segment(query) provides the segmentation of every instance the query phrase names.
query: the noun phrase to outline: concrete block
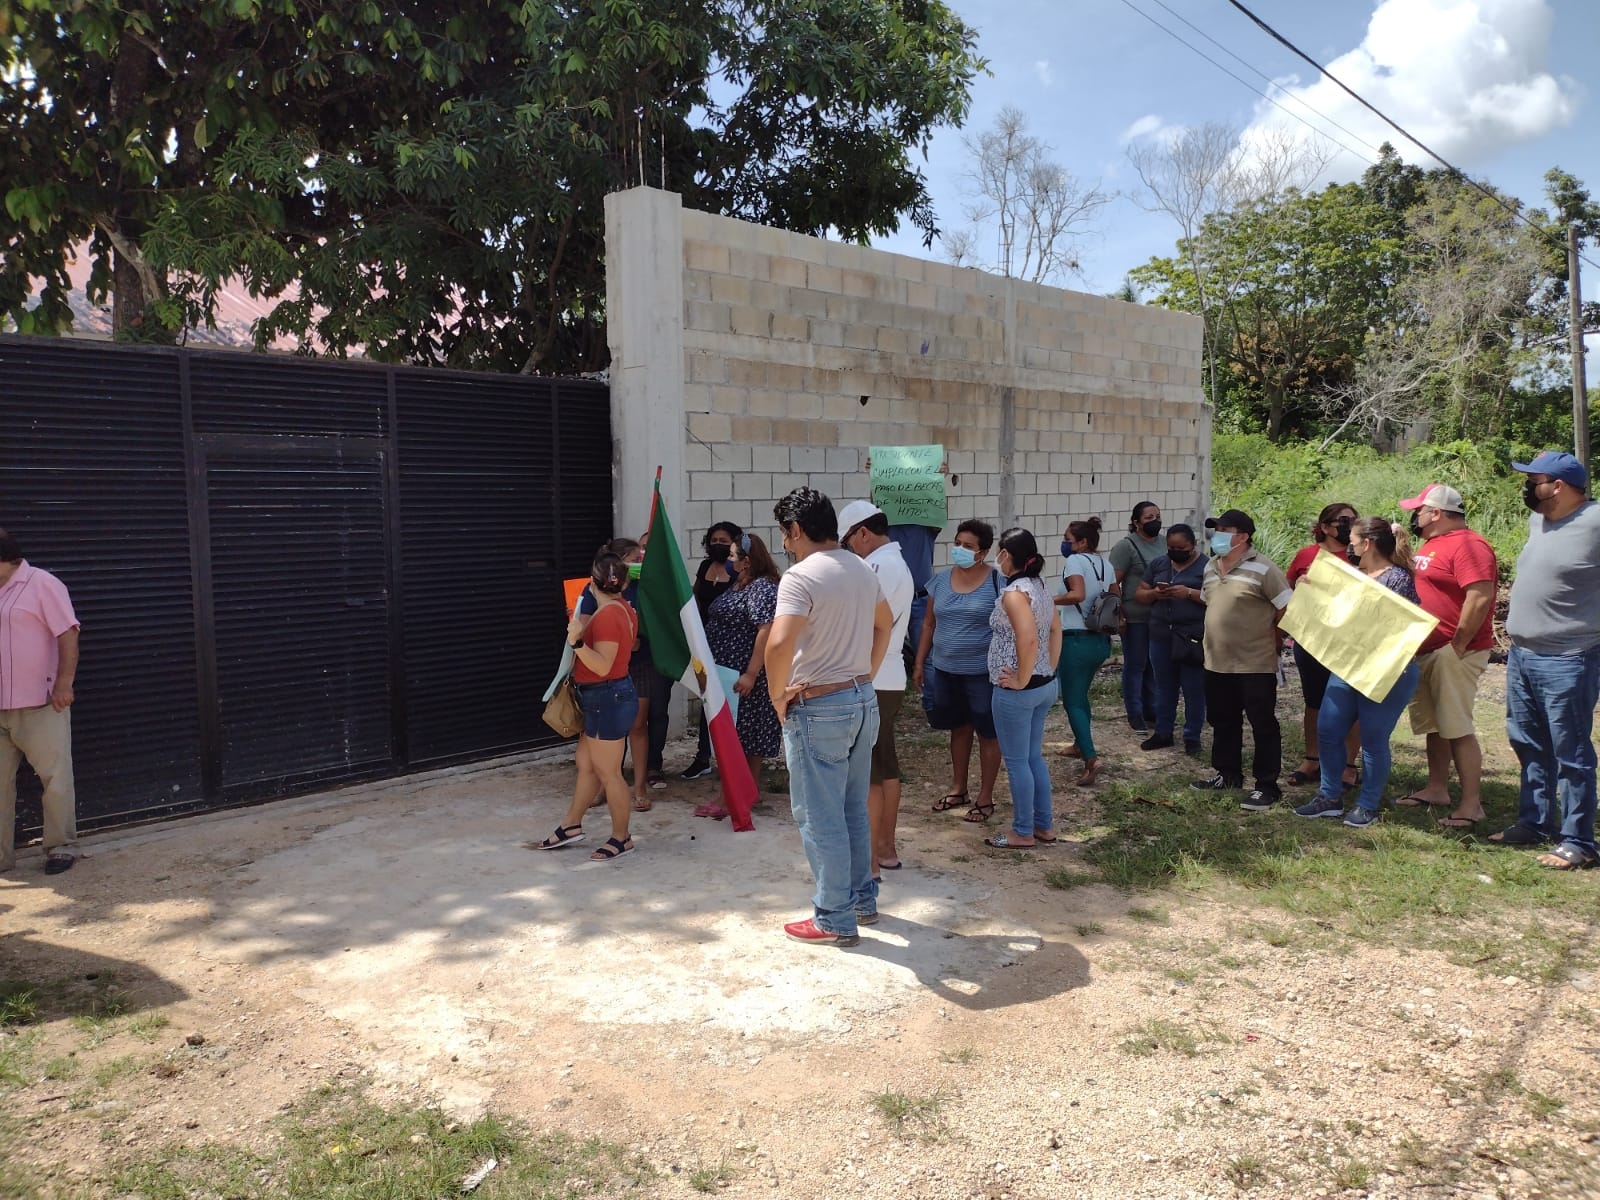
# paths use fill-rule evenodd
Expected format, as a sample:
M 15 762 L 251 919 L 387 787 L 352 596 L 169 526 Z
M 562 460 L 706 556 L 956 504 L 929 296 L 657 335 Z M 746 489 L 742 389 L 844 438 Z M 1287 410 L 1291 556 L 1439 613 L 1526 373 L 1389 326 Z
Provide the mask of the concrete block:
M 809 440 L 806 422 L 789 419 L 773 421 L 773 440 L 775 444 L 786 445 L 792 448 L 807 446 Z M 793 463 L 791 454 L 791 470 L 801 470 L 799 466 Z
M 732 499 L 734 476 L 720 471 L 690 474 L 690 500 L 718 501 Z
M 806 269 L 806 287 L 821 292 L 837 294 L 843 290 L 842 271 L 837 268 L 809 262 Z
M 825 449 L 806 444 L 793 446 L 790 451 L 790 460 L 791 470 L 796 472 L 815 473 L 827 470 L 827 461 Z
M 854 395 L 822 395 L 822 419 L 831 422 L 852 422 L 858 420 L 864 411 Z
M 778 340 L 806 341 L 809 336 L 809 320 L 803 315 L 793 315 L 780 312 L 774 314 L 772 321 L 772 336 Z
M 754 501 L 775 499 L 772 495 L 772 478 L 770 474 L 759 472 L 745 472 L 733 476 L 733 498 Z
M 877 332 L 876 343 L 876 348 L 880 353 L 893 354 L 909 354 L 910 338 L 907 332 L 901 329 L 879 328 Z
M 848 348 L 866 350 L 877 350 L 878 327 L 867 325 L 851 324 L 844 327 L 843 338 L 843 345 Z
M 685 469 L 690 472 L 703 471 L 708 471 L 712 469 L 712 453 L 710 447 L 691 440 L 685 445 L 684 456 Z
M 787 407 L 787 393 L 773 389 L 765 388 L 750 392 L 748 407 L 749 415 L 767 418 L 782 418 L 789 415 Z
M 731 440 L 735 443 L 754 447 L 760 449 L 770 442 L 772 434 L 772 421 L 764 416 L 751 416 L 747 417 L 735 416 L 731 422 Z M 753 460 L 751 469 L 762 470 L 776 469 L 771 466 L 762 466 L 758 460 Z M 786 450 L 783 454 L 783 469 L 787 469 L 787 455 Z
M 844 474 L 862 471 L 862 453 L 855 447 L 826 448 L 825 455 L 826 471 Z
M 774 473 L 787 473 L 791 467 L 789 447 L 784 446 L 764 445 L 752 445 L 752 470 Z M 771 427 L 769 421 L 766 425 L 766 435 L 770 438 Z M 736 425 L 735 435 L 737 438 L 738 430 Z
M 790 472 L 792 473 L 774 473 L 771 478 L 774 502 L 778 499 L 788 494 L 796 488 L 806 486 L 808 477 L 806 474 Z M 771 512 L 769 505 L 768 515 L 770 518 Z M 773 549 L 778 549 L 774 544 Z
M 687 415 L 689 431 L 696 438 L 707 443 L 728 442 L 731 437 L 731 423 L 729 415 L 717 413 L 698 413 L 692 412 Z
M 807 282 L 807 264 L 801 260 L 781 255 L 775 255 L 769 260 L 768 277 L 774 283 L 794 287 L 805 287 Z
M 747 411 L 748 389 L 729 385 L 718 385 L 710 388 L 711 411 L 733 415 L 742 415 Z
M 727 362 L 728 382 L 733 385 L 748 388 L 760 388 L 767 387 L 769 366 L 766 362 L 758 359 L 736 358 Z
M 723 356 L 696 351 L 686 353 L 687 366 L 686 377 L 691 383 L 720 384 L 727 382 L 727 361 Z
M 731 311 L 728 305 L 699 301 L 685 301 L 685 324 L 690 329 L 715 334 L 726 333 L 732 330 Z
M 717 275 L 712 277 L 711 283 L 712 301 L 737 306 L 751 306 L 751 279 L 726 275 Z
M 727 274 L 730 269 L 730 258 L 728 246 L 698 239 L 688 238 L 684 245 L 684 266 L 690 271 Z M 684 216 L 688 217 L 687 209 Z
M 813 346 L 830 347 L 843 347 L 844 328 L 839 322 L 811 319 L 808 323 L 808 340 Z
M 747 308 L 732 308 L 730 312 L 732 329 L 735 334 L 765 338 L 770 337 L 772 316 L 770 312 Z
M 698 545 L 700 535 L 713 523 L 712 502 L 687 500 L 682 502 L 682 519 L 685 533 L 691 538 L 694 545 Z M 691 487 L 695 475 L 691 474 L 689 478 Z
M 806 391 L 791 391 L 783 394 L 784 416 L 794 419 L 810 421 L 820 421 L 823 415 L 823 397 Z
M 845 496 L 843 477 L 836 474 L 818 473 L 809 476 L 809 486 L 813 487 L 827 495 L 834 501 L 836 510 L 842 507 L 847 500 Z

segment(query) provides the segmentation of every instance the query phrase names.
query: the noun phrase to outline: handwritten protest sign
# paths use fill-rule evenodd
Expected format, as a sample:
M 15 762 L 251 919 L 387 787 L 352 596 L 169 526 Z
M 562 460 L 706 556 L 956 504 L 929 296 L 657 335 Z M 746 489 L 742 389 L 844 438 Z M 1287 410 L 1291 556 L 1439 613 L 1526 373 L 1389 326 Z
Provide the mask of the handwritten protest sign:
M 1280 626 L 1323 666 L 1369 699 L 1383 701 L 1439 619 L 1330 554 L 1318 554 L 1307 574 L 1297 584 Z
M 871 493 L 873 501 L 882 509 L 891 524 L 921 525 L 942 529 L 947 519 L 946 501 L 942 468 L 945 451 L 941 445 L 920 445 L 916 446 L 877 446 L 869 448 Z

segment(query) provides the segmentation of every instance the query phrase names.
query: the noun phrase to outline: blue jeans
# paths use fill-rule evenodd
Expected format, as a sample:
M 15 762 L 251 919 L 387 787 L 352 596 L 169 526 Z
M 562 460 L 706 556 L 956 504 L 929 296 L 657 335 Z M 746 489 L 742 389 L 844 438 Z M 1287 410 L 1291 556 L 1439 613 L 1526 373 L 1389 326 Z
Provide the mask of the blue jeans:
M 1206 715 L 1205 696 L 1205 676 L 1203 663 L 1175 663 L 1171 653 L 1172 643 L 1170 639 L 1152 638 L 1149 645 L 1149 656 L 1155 680 L 1156 705 L 1153 732 L 1158 736 L 1170 738 L 1174 735 L 1178 702 L 1181 694 L 1184 708 L 1183 740 L 1186 746 L 1200 741 Z
M 992 709 L 1001 754 L 1007 770 L 1013 805 L 1013 831 L 1019 838 L 1032 839 L 1035 831 L 1046 832 L 1053 828 L 1052 786 L 1042 747 L 1045 719 L 1056 698 L 1056 689 L 1045 685 L 1020 691 L 995 687 Z
M 1337 799 L 1343 796 L 1344 742 L 1354 722 L 1360 722 L 1362 780 L 1357 802 L 1362 809 L 1378 812 L 1392 765 L 1391 739 L 1394 728 L 1417 689 L 1421 672 L 1415 659 L 1409 663 L 1382 702 L 1370 700 L 1336 675 L 1330 677 L 1319 707 L 1317 728 L 1321 775 L 1320 795 Z
M 1150 627 L 1148 623 L 1135 623 L 1129 622 L 1121 636 L 1123 659 L 1121 681 L 1125 711 L 1131 727 L 1137 729 L 1151 729 L 1155 723 L 1157 711 L 1154 673 L 1150 659 Z
M 867 802 L 872 749 L 879 729 L 879 709 L 870 681 L 822 697 L 794 701 L 787 710 L 783 731 L 786 760 L 790 777 L 790 804 L 815 881 L 814 920 L 819 929 L 847 937 L 858 933 L 856 913 L 876 912 L 878 888 L 872 877 L 871 848 Z
M 1600 690 L 1600 647 L 1569 655 L 1541 655 L 1513 644 L 1507 661 L 1507 736 L 1521 763 L 1518 822 L 1561 844 L 1573 845 L 1591 858 L 1597 854 L 1595 836 L 1597 756 L 1592 741 L 1595 708 Z

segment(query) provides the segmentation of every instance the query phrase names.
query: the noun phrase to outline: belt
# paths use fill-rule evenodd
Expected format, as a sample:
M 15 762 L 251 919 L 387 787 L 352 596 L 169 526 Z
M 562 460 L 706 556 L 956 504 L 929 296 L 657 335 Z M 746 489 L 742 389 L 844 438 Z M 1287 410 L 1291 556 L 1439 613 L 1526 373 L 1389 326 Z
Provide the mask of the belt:
M 847 681 L 836 683 L 811 686 L 803 688 L 798 693 L 799 699 L 815 699 L 842 691 L 854 687 L 870 684 L 873 676 L 864 674 Z

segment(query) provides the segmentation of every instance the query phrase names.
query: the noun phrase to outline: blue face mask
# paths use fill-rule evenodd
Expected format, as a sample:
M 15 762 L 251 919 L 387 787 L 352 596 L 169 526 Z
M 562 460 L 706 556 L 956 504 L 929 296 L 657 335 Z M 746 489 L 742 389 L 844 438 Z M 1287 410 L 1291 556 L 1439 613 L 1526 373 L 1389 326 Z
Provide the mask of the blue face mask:
M 952 563 L 956 566 L 962 568 L 969 568 L 976 564 L 976 553 L 969 548 L 959 545 L 953 545 L 950 554 Z
M 1064 558 L 1069 557 L 1073 554 L 1072 546 L 1070 541 L 1063 539 L 1060 545 L 1061 554 Z
M 1224 556 L 1233 549 L 1233 534 L 1225 532 L 1216 532 L 1211 535 L 1210 542 L 1211 550 L 1215 556 Z

